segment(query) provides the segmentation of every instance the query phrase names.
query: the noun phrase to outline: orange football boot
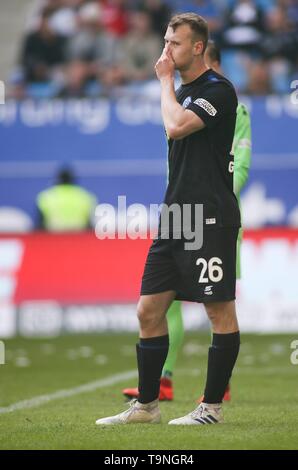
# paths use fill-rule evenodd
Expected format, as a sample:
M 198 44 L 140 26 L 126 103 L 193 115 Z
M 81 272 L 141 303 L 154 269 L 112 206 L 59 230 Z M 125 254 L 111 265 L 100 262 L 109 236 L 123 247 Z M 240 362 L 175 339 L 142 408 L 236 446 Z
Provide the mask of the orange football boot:
M 162 401 L 172 401 L 174 397 L 173 396 L 173 387 L 172 380 L 168 378 L 164 377 L 163 376 L 160 380 L 160 385 L 159 400 Z M 129 399 L 138 398 L 139 394 L 139 391 L 137 387 L 135 388 L 129 388 L 123 389 L 122 393 Z
M 230 384 L 228 384 L 228 386 L 226 388 L 225 393 L 223 399 L 223 401 L 231 401 L 231 393 Z M 204 395 L 203 395 L 196 401 L 199 403 L 203 402 L 204 400 Z

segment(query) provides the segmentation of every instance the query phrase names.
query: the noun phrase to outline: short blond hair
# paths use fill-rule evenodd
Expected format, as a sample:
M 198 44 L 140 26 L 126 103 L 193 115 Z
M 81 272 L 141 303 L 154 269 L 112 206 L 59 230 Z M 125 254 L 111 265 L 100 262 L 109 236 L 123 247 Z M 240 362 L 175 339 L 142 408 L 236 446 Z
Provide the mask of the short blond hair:
M 201 16 L 194 13 L 184 13 L 182 14 L 178 14 L 172 17 L 168 25 L 170 27 L 175 31 L 178 27 L 185 24 L 189 26 L 193 33 L 194 40 L 200 39 L 203 43 L 203 55 L 205 51 L 207 46 L 209 36 L 208 25 L 206 20 Z

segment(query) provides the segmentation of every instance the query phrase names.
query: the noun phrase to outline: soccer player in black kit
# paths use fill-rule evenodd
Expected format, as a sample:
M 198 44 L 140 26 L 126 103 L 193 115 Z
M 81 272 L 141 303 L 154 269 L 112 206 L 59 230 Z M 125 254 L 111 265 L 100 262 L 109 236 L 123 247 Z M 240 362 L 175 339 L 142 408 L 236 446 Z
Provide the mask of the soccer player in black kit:
M 173 300 L 185 300 L 203 303 L 212 325 L 212 344 L 209 349 L 207 377 L 203 402 L 193 411 L 185 416 L 170 421 L 169 425 L 196 425 L 222 423 L 222 400 L 239 352 L 240 339 L 235 307 L 236 257 L 236 242 L 241 219 L 236 197 L 233 192 L 233 156 L 231 152 L 236 118 L 237 98 L 234 88 L 228 80 L 205 65 L 204 54 L 208 40 L 208 27 L 204 18 L 192 13 L 186 13 L 172 17 L 165 35 L 165 48 L 155 67 L 161 86 L 161 110 L 168 141 L 169 181 L 164 202 L 168 206 L 178 205 L 181 210 L 186 205 L 191 208 L 191 218 L 183 217 L 178 238 L 179 227 L 172 222 L 168 227 L 168 233 L 161 228 L 149 251 L 142 280 L 141 294 L 138 306 L 138 317 L 140 325 L 140 339 L 137 345 L 137 356 L 139 375 L 139 398 L 130 403 L 129 409 L 117 415 L 97 420 L 96 424 L 103 425 L 138 423 L 158 423 L 161 418 L 159 408 L 159 381 L 168 350 L 169 341 L 166 317 L 166 313 Z M 192 232 L 197 222 L 194 216 L 196 205 L 203 205 L 202 230 L 204 243 L 198 248 L 186 249 L 187 231 Z M 179 71 L 182 83 L 176 93 L 174 87 L 175 69 Z

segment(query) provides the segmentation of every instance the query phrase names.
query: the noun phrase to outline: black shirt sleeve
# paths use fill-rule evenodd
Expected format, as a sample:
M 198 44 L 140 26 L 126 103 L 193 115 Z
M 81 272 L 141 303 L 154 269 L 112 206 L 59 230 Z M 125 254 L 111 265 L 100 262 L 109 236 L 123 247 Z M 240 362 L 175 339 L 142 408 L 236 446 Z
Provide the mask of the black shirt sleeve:
M 236 113 L 237 105 L 237 98 L 235 92 L 232 87 L 223 82 L 219 82 L 208 85 L 198 96 L 193 98 L 192 102 L 185 108 L 192 111 L 202 119 L 206 126 L 212 128 L 220 121 L 223 116 Z

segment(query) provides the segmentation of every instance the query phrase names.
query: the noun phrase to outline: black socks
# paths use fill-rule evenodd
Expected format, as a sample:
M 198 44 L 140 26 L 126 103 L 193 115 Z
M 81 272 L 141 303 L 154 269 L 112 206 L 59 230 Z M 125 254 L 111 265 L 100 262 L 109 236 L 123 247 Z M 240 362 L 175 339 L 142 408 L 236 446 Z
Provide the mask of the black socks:
M 227 334 L 213 334 L 213 338 L 212 345 L 209 349 L 208 362 L 207 378 L 204 396 L 204 402 L 210 404 L 221 403 L 227 386 L 229 382 L 239 351 L 240 343 L 240 335 L 238 330 L 238 332 Z
M 139 396 L 138 401 L 143 404 L 151 402 L 159 397 L 160 379 L 163 367 L 168 353 L 169 345 L 169 335 L 143 339 L 141 337 L 139 344 L 136 345 L 139 376 Z

